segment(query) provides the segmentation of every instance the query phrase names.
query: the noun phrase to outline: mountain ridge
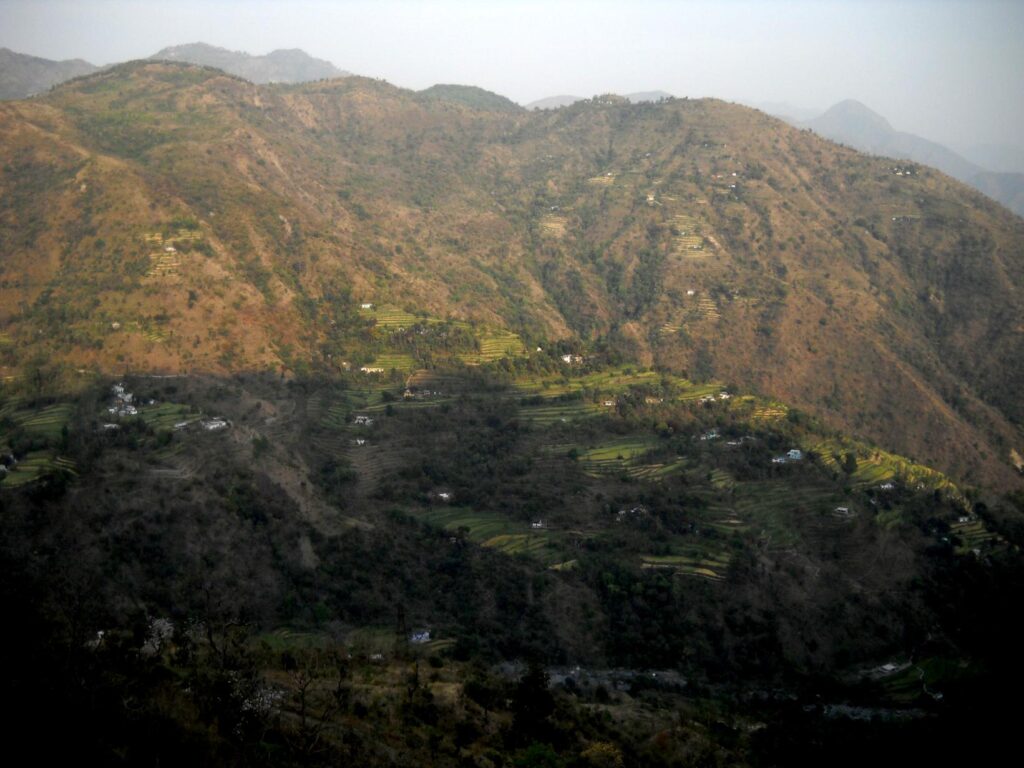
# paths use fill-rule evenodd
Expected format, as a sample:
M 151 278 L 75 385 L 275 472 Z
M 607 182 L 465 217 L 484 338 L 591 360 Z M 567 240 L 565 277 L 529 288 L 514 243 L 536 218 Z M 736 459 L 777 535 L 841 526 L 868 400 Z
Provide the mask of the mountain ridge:
M 919 162 L 930 165 L 979 190 L 1005 205 L 1019 215 L 1024 215 L 1024 173 L 996 172 L 980 167 L 944 145 L 910 133 L 894 130 L 886 119 L 863 104 L 854 100 L 846 100 L 836 104 L 818 117 L 798 123 L 831 139 L 845 143 L 861 151 Z
M 106 370 L 239 370 L 369 365 L 391 352 L 366 341 L 359 303 L 410 308 L 437 318 L 514 330 L 529 346 L 574 345 L 778 396 L 856 433 L 966 479 L 1005 487 L 1016 481 L 1005 457 L 1020 444 L 1018 401 L 1020 346 L 1022 222 L 978 194 L 924 167 L 894 173 L 891 162 L 859 155 L 748 109 L 713 100 L 674 100 L 661 105 L 598 100 L 551 112 L 484 112 L 462 104 L 433 101 L 378 81 L 356 77 L 294 86 L 259 87 L 197 66 L 137 62 L 62 86 L 42 100 L 2 105 L 4 218 L 7 259 L 0 280 L 4 365 L 23 368 L 39 355 Z

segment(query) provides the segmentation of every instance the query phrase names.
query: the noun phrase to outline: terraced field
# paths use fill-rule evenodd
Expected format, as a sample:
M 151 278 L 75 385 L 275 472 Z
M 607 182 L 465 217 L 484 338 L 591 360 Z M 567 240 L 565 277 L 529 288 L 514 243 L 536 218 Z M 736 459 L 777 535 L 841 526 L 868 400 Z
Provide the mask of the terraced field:
M 194 421 L 200 418 L 201 414 L 195 413 L 190 410 L 188 405 L 169 403 L 160 403 L 150 406 L 142 406 L 139 410 L 139 416 L 145 423 L 154 429 L 172 429 L 177 423 Z
M 38 411 L 18 410 L 12 410 L 9 415 L 14 423 L 22 428 L 30 435 L 49 440 L 58 440 L 61 436 L 62 428 L 66 425 L 73 409 L 73 405 L 66 403 L 59 403 L 42 409 Z M 0 416 L 6 415 L 0 411 Z
M 666 471 L 666 464 L 653 464 L 643 461 L 644 457 L 653 449 L 658 446 L 658 439 L 652 436 L 633 436 L 591 447 L 581 451 L 578 459 L 586 474 L 595 477 L 627 474 L 631 476 L 653 478 Z
M 573 422 L 580 419 L 594 417 L 611 409 L 598 404 L 575 399 L 575 401 L 557 401 L 540 405 L 522 406 L 519 411 L 519 417 L 530 420 L 535 426 L 548 426 L 552 424 Z
M 509 555 L 524 555 L 552 565 L 563 560 L 564 556 L 557 544 L 557 534 L 547 529 L 530 529 L 527 524 L 510 521 L 497 513 L 479 512 L 457 507 L 439 507 L 416 514 L 420 520 L 454 533 L 466 528 L 466 536 L 470 541 Z
M 986 529 L 982 521 L 974 518 L 963 521 L 959 521 L 951 525 L 951 532 L 960 540 L 955 550 L 959 554 L 965 554 L 976 550 L 980 552 L 997 541 L 998 537 Z
M 641 555 L 641 565 L 645 569 L 669 570 L 678 575 L 695 577 L 717 582 L 724 580 L 731 557 L 728 552 L 710 547 L 705 548 L 698 545 L 677 547 L 679 554 L 663 555 Z
M 826 527 L 841 524 L 832 515 L 836 507 L 848 504 L 844 496 L 831 486 L 812 482 L 796 483 L 789 481 L 767 481 L 739 483 L 734 488 L 732 506 L 735 517 L 759 532 L 761 537 L 775 547 L 786 547 L 796 544 L 792 516 L 800 515 L 803 530 L 813 531 Z
M 553 375 L 545 377 L 523 377 L 515 381 L 515 389 L 525 395 L 540 395 L 544 397 L 554 397 L 587 389 L 596 390 L 604 394 L 613 394 L 625 392 L 632 386 L 647 384 L 657 384 L 660 380 L 660 375 L 653 371 L 636 371 L 630 368 L 616 368 L 568 378 Z
M 398 353 L 378 355 L 372 363 L 368 364 L 369 366 L 382 368 L 386 371 L 396 370 L 405 373 L 409 373 L 417 368 L 417 363 L 411 355 Z
M 567 220 L 564 216 L 550 215 L 546 215 L 541 218 L 540 225 L 541 234 L 549 237 L 560 238 L 565 237 L 567 230 Z
M 360 314 L 365 317 L 372 318 L 377 329 L 392 331 L 410 327 L 425 320 L 394 306 L 375 307 L 367 309 L 360 309 Z
M 716 396 L 723 391 L 723 384 L 716 382 L 712 382 L 697 384 L 692 383 L 686 380 L 678 380 L 683 389 L 675 399 L 685 402 L 697 400 L 703 397 Z
M 77 474 L 74 462 L 68 459 L 57 456 L 51 450 L 28 452 L 12 470 L 8 472 L 0 484 L 0 488 L 11 488 L 26 485 L 58 471 L 64 471 L 73 474 Z
M 828 440 L 812 445 L 812 450 L 818 453 L 822 462 L 838 473 L 842 470 L 835 458 L 851 452 L 857 456 L 857 469 L 852 478 L 853 487 L 861 489 L 875 486 L 888 481 L 894 481 L 901 485 L 919 490 L 939 490 L 964 503 L 966 499 L 958 487 L 942 473 L 899 456 L 858 443 Z
M 526 349 L 519 335 L 503 329 L 482 329 L 477 332 L 479 352 L 466 353 L 459 356 L 464 363 L 474 365 L 496 361 L 506 357 L 517 357 L 526 355 Z

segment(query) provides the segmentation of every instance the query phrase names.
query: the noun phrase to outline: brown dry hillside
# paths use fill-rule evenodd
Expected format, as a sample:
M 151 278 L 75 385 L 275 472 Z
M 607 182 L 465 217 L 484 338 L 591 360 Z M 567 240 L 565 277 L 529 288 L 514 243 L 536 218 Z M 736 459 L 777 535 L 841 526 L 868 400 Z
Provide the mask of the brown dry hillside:
M 1024 417 L 1024 220 L 935 170 L 850 151 L 753 110 L 709 99 L 632 105 L 611 95 L 548 111 L 491 110 L 439 92 L 426 96 L 358 77 L 297 86 L 256 86 L 207 68 L 161 63 L 133 63 L 65 84 L 44 98 L 0 105 L 0 362 L 10 370 L 46 358 L 111 370 L 228 370 L 319 365 L 356 355 L 367 336 L 355 310 L 361 300 L 510 328 L 532 342 L 569 338 L 619 351 L 631 358 L 769 393 L 968 481 L 1013 484 L 1009 453 L 1024 448 L 1020 426 Z

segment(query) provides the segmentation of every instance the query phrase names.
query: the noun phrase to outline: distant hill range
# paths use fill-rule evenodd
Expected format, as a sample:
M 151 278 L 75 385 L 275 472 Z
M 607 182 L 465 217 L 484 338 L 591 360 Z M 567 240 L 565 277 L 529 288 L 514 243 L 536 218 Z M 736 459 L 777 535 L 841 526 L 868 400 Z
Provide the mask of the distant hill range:
M 328 61 L 315 58 L 299 49 L 278 49 L 260 57 L 243 52 L 232 51 L 203 43 L 193 43 L 184 45 L 167 47 L 154 54 L 150 59 L 182 62 L 214 67 L 258 84 L 273 83 L 297 83 L 348 76 L 352 74 L 339 69 Z
M 570 95 L 558 95 L 537 100 L 526 104 L 525 108 L 529 110 L 546 109 L 555 109 L 567 106 L 586 99 L 582 97 Z M 654 102 L 664 98 L 672 98 L 672 94 L 664 91 L 657 90 L 627 94 L 623 97 L 631 103 Z
M 277 83 L 299 83 L 352 75 L 325 60 L 314 58 L 300 49 L 276 50 L 261 56 L 233 51 L 203 43 L 165 47 L 149 58 L 213 67 L 258 84 Z M 0 99 L 7 100 L 24 98 L 44 92 L 54 86 L 74 78 L 98 71 L 100 67 L 80 59 L 56 61 L 19 53 L 0 47 Z
M 78 76 L 89 74 L 99 69 L 95 65 L 80 59 L 55 61 L 19 53 L 0 47 L 0 99 L 6 100 L 23 98 L 46 91 L 53 86 Z
M 1024 215 L 1024 174 L 993 172 L 972 162 L 945 146 L 913 134 L 895 130 L 886 119 L 856 100 L 846 100 L 835 105 L 818 117 L 803 121 L 794 121 L 786 115 L 779 115 L 800 126 L 810 128 L 824 137 L 846 144 L 860 151 L 902 159 L 907 159 L 932 166 L 973 187 L 1005 205 L 1019 215 Z

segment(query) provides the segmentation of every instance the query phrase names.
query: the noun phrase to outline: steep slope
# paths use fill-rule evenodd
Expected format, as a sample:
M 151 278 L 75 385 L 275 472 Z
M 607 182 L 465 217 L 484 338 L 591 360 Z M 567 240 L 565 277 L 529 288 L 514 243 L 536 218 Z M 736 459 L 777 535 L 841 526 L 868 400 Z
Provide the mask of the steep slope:
M 264 55 L 254 55 L 244 52 L 233 51 L 203 43 L 194 43 L 164 48 L 149 58 L 157 60 L 178 61 L 217 68 L 255 83 L 296 83 L 347 76 L 352 74 L 339 69 L 327 61 L 315 58 L 299 49 L 276 50 Z
M 908 159 L 932 166 L 978 189 L 1017 213 L 1024 216 L 1024 173 L 996 173 L 985 170 L 942 145 L 909 133 L 897 131 L 882 117 L 857 101 L 847 100 L 835 105 L 817 118 L 807 120 L 802 124 L 828 138 L 845 143 L 861 151 L 898 158 Z
M 96 71 L 98 67 L 80 59 L 55 61 L 18 53 L 6 48 L 0 48 L 0 99 L 20 99 L 42 92 L 61 82 Z
M 1024 221 L 938 172 L 857 154 L 749 109 L 708 99 L 634 105 L 609 96 L 546 112 L 486 112 L 358 77 L 294 87 L 259 87 L 205 68 L 150 63 L 127 65 L 62 87 L 44 99 L 0 108 L 0 269 L 0 354 L 11 369 L 44 356 L 112 370 L 228 370 L 327 366 L 373 359 L 358 303 L 372 303 L 514 329 L 534 348 L 556 340 L 762 391 L 802 406 L 835 424 L 972 482 L 1015 483 L 1007 457 L 1022 441 Z

